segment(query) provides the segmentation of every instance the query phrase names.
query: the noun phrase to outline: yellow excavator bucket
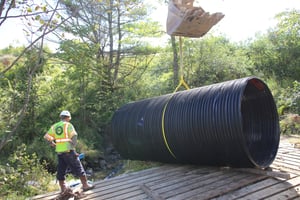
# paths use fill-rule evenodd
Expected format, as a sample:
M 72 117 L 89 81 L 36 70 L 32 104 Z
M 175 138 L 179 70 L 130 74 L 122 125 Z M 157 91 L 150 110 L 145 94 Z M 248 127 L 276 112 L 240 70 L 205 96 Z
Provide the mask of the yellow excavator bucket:
M 199 7 L 193 7 L 194 0 L 170 0 L 169 2 L 167 22 L 167 33 L 173 36 L 196 37 L 201 37 L 204 35 L 216 24 L 225 16 L 224 14 L 219 12 L 211 14 L 209 12 L 205 12 L 203 8 Z

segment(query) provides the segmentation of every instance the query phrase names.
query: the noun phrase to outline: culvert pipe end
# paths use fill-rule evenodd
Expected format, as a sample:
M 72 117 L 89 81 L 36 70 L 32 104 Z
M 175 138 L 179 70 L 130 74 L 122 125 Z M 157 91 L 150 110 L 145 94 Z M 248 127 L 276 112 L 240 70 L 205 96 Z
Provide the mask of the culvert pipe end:
M 278 150 L 280 136 L 278 114 L 272 94 L 266 84 L 256 76 L 244 78 L 183 91 L 129 103 L 119 108 L 113 115 L 111 140 L 115 147 L 124 159 L 150 160 L 162 162 L 237 167 L 257 167 L 264 168 L 269 166 L 275 158 Z
M 253 77 L 248 79 L 246 86 L 243 92 L 243 95 L 241 101 L 241 110 L 243 125 L 243 130 L 244 144 L 245 150 L 249 159 L 253 164 L 254 166 L 263 168 L 267 167 L 272 163 L 276 156 L 279 144 L 280 138 L 280 134 L 279 119 L 275 102 L 271 93 L 269 89 L 265 83 L 257 78 Z

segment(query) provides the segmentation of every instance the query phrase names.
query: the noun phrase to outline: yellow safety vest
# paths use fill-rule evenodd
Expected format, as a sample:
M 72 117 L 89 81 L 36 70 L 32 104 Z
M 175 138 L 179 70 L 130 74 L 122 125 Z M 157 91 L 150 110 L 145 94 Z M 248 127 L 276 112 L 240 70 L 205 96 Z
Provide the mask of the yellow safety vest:
M 74 148 L 71 142 L 72 142 L 72 137 L 77 134 L 72 124 L 68 122 L 62 121 L 60 121 L 53 125 L 46 134 L 45 137 L 49 142 L 55 141 L 56 145 L 56 149 L 55 151 L 59 153 L 66 152 L 71 151 L 69 150 L 74 150 Z

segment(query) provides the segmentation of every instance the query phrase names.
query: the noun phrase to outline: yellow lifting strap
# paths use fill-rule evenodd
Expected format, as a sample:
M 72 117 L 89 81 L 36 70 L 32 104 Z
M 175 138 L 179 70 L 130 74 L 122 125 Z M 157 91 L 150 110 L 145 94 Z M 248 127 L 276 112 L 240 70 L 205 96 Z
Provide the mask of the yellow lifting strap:
M 183 85 L 187 90 L 190 89 L 186 82 L 184 81 L 183 74 L 183 57 L 182 42 L 182 38 L 180 35 L 179 40 L 179 45 L 180 61 L 180 79 L 179 83 L 174 92 L 178 92 L 176 91 Z
M 165 145 L 167 148 L 170 154 L 176 159 L 176 157 L 172 150 L 171 149 L 168 143 L 167 137 L 166 137 L 164 120 L 165 118 L 165 112 L 168 105 L 168 104 L 174 95 L 178 90 L 181 86 L 183 86 L 188 90 L 190 89 L 188 85 L 184 80 L 183 75 L 183 60 L 182 43 L 182 39 L 183 38 L 179 37 L 179 43 L 180 61 L 180 80 L 178 85 L 172 94 L 169 98 L 163 109 L 162 116 L 162 133 Z
M 181 36 L 190 37 L 201 37 L 204 35 L 216 24 L 224 17 L 224 14 L 218 12 L 212 14 L 205 12 L 203 8 L 193 6 L 194 0 L 170 0 L 169 2 L 167 22 L 167 33 L 172 36 L 179 36 L 180 62 L 180 80 L 178 85 L 173 93 L 169 98 L 163 109 L 162 116 L 162 133 L 165 145 L 172 156 L 176 159 L 176 157 L 169 145 L 168 142 L 165 131 L 165 126 L 164 121 L 166 109 L 171 99 L 181 86 L 184 86 L 188 91 L 189 87 L 184 80 L 183 75 L 183 64 L 182 45 L 182 41 Z
M 168 34 L 174 36 L 197 37 L 202 37 L 215 25 L 225 16 L 222 12 L 218 12 L 211 14 L 200 7 L 193 7 L 194 0 L 170 0 L 169 3 L 168 10 L 167 23 L 166 25 Z

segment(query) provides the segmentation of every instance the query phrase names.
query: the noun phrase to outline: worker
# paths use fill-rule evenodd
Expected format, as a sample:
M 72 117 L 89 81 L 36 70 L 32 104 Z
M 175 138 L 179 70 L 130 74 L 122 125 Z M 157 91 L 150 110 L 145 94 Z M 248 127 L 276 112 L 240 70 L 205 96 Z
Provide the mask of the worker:
M 83 192 L 94 188 L 94 185 L 88 184 L 86 173 L 83 167 L 81 162 L 78 157 L 79 154 L 75 152 L 75 147 L 77 143 L 77 133 L 74 127 L 70 122 L 71 118 L 71 113 L 65 110 L 60 113 L 60 117 L 61 121 L 58 122 L 51 126 L 51 127 L 48 131 L 43 137 L 49 142 L 52 147 L 55 147 L 55 150 L 58 156 L 57 175 L 57 180 L 59 181 L 59 185 L 62 193 L 68 189 L 70 189 L 66 185 L 65 180 L 68 167 L 76 177 L 79 177 L 82 184 Z

